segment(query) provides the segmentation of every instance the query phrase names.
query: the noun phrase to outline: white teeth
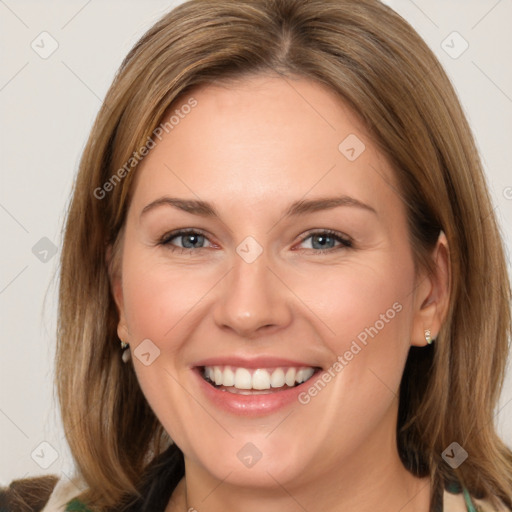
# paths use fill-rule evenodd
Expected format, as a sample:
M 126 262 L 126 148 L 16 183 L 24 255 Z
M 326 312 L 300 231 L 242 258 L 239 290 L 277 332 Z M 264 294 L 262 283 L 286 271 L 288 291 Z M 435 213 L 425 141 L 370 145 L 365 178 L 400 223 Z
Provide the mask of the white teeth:
M 244 368 L 237 368 L 235 372 L 234 385 L 237 389 L 252 389 L 252 380 L 250 372 Z
M 235 382 L 235 375 L 233 371 L 228 367 L 227 366 L 224 370 L 223 375 L 223 380 L 222 384 L 229 387 L 234 386 Z
M 214 380 L 216 385 L 221 385 L 223 381 L 223 374 L 222 370 L 218 367 L 214 367 Z
M 289 368 L 286 373 L 285 377 L 285 381 L 286 385 L 290 386 L 294 386 L 295 382 L 296 371 L 295 368 Z
M 280 388 L 286 386 L 291 387 L 304 382 L 311 378 L 315 370 L 311 367 L 293 367 L 269 369 L 257 369 L 251 370 L 244 368 L 235 368 L 228 366 L 215 366 L 204 368 L 203 376 L 218 386 L 230 387 L 234 387 L 241 390 L 267 390 L 273 388 Z
M 252 376 L 252 388 L 260 390 L 266 389 L 270 389 L 270 377 L 269 372 L 263 369 L 256 369 Z
M 285 383 L 285 375 L 283 369 L 279 368 L 272 373 L 270 380 L 270 384 L 272 388 L 276 388 L 283 387 Z
M 312 376 L 314 372 L 314 368 L 301 368 L 297 373 L 295 379 L 296 382 L 299 383 L 305 382 L 307 380 Z
M 314 369 L 312 368 L 306 368 L 302 371 L 304 371 L 303 376 L 303 382 L 304 382 L 310 379 L 314 373 Z

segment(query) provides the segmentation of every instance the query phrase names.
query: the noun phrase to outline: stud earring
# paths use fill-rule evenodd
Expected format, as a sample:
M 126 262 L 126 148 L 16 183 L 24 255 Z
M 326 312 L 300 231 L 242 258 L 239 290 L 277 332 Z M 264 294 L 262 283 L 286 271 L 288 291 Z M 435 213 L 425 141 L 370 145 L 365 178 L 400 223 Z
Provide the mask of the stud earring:
M 123 351 L 122 354 L 122 360 L 125 364 L 126 363 L 130 360 L 131 356 L 131 353 L 129 348 L 129 344 L 122 341 L 121 342 L 121 347 Z
M 429 345 L 433 343 L 434 339 L 432 338 L 430 329 L 426 329 L 424 333 L 425 337 L 426 340 Z

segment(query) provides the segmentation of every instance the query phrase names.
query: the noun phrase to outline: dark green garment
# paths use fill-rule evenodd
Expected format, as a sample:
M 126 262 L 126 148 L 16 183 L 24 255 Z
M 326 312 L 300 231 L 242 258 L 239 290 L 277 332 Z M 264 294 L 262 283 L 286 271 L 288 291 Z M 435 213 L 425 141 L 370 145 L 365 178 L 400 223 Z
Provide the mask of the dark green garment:
M 68 512 L 91 512 L 89 508 L 77 499 L 72 499 L 67 505 L 65 511 Z

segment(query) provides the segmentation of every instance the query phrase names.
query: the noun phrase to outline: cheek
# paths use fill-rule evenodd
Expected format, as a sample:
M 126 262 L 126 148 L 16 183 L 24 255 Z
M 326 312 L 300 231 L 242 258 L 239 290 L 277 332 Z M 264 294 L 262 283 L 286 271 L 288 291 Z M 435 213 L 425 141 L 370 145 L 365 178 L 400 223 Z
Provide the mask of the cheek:
M 414 281 L 414 268 L 411 260 L 382 257 L 381 253 L 374 261 L 366 260 L 364 264 L 353 262 L 335 271 L 329 267 L 315 273 L 316 286 L 306 281 L 299 293 L 321 321 L 316 324 L 328 327 L 328 334 L 323 339 L 331 354 L 330 373 L 332 377 L 325 386 L 312 384 L 301 398 L 306 407 L 323 417 L 325 428 L 315 425 L 315 432 L 330 440 L 329 446 L 339 442 L 338 431 L 328 427 L 333 425 L 353 437 L 353 441 L 363 443 L 395 403 L 409 347 L 412 312 L 412 289 Z M 326 452 L 325 457 L 332 456 Z
M 182 440 L 188 439 L 185 433 L 194 420 L 205 414 L 185 392 L 182 383 L 187 381 L 188 375 L 183 359 L 183 349 L 186 345 L 186 336 L 187 325 L 193 315 L 194 307 L 211 286 L 208 276 L 204 276 L 199 272 L 177 266 L 172 266 L 151 254 L 147 247 L 127 243 L 123 258 L 123 285 L 124 311 L 134 358 L 134 370 L 141 388 L 150 406 L 171 437 Z M 142 355 L 149 351 L 151 362 L 146 367 Z
M 315 277 L 304 277 L 296 278 L 293 288 L 296 293 L 321 322 L 331 349 L 337 354 L 342 354 L 351 348 L 352 342 L 357 341 L 361 347 L 369 346 L 372 339 L 386 340 L 387 349 L 397 348 L 404 345 L 410 331 L 411 301 L 414 278 L 414 268 L 412 262 L 405 258 L 398 263 L 391 258 L 384 258 L 376 255 L 372 262 L 369 258 L 364 262 L 350 261 L 337 267 L 327 266 L 319 267 L 310 273 Z
M 297 281 L 297 293 L 310 307 L 321 322 L 316 321 L 325 334 L 324 341 L 331 355 L 330 369 L 334 378 L 331 384 L 333 395 L 320 393 L 317 400 L 314 389 L 311 396 L 305 396 L 303 401 L 314 400 L 319 410 L 331 412 L 333 423 L 346 425 L 348 420 L 352 428 L 369 420 L 369 413 L 375 420 L 387 410 L 398 391 L 410 343 L 410 334 L 412 323 L 412 291 L 414 283 L 414 266 L 406 251 L 397 253 L 390 254 L 376 253 L 374 257 L 363 260 L 354 259 L 339 268 L 324 267 L 315 272 L 314 285 L 309 279 L 301 285 Z M 336 395 L 336 402 L 342 405 L 333 410 L 330 401 Z
M 173 340 L 172 330 L 192 311 L 214 282 L 207 270 L 202 269 L 198 266 L 194 268 L 169 264 L 159 258 L 151 257 L 146 249 L 135 249 L 126 252 L 123 261 L 123 285 L 124 307 L 127 325 L 132 339 L 136 343 L 143 339 L 148 338 L 159 344 L 163 339 Z

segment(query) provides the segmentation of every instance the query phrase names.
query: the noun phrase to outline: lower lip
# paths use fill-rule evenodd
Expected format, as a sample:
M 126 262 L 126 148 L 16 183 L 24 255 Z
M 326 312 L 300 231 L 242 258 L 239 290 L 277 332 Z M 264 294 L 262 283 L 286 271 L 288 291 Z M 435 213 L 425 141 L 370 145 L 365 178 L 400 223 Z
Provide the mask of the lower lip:
M 194 372 L 198 380 L 201 391 L 214 405 L 227 412 L 243 416 L 261 416 L 273 413 L 294 403 L 298 403 L 298 395 L 305 389 L 310 386 L 313 379 L 318 376 L 316 374 L 305 382 L 298 386 L 281 391 L 276 391 L 265 394 L 244 395 L 222 390 L 213 386 L 203 378 L 199 369 L 195 367 Z

